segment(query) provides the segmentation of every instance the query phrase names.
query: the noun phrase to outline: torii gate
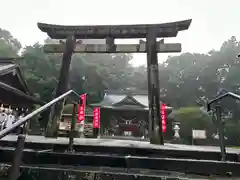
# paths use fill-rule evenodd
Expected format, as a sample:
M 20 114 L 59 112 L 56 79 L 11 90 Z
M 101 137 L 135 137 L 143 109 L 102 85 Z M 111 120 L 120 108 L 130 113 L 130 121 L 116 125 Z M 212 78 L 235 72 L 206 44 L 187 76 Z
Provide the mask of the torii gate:
M 46 53 L 63 53 L 62 63 L 58 85 L 56 91 L 56 97 L 67 91 L 68 83 L 69 71 L 71 60 L 72 53 L 147 53 L 148 86 L 149 110 L 149 124 L 150 142 L 156 144 L 163 144 L 162 128 L 160 112 L 160 97 L 158 71 L 158 59 L 157 54 L 160 53 L 181 52 L 181 44 L 177 43 L 173 44 L 165 44 L 164 41 L 157 42 L 157 38 L 161 38 L 176 37 L 179 31 L 186 30 L 189 28 L 192 20 L 190 18 L 189 20 L 160 24 L 123 25 L 80 26 L 67 26 L 38 23 L 38 26 L 40 30 L 48 34 L 49 37 L 53 39 L 66 39 L 66 43 L 54 44 L 47 44 L 43 47 Z M 54 131 L 50 134 L 56 137 L 57 133 L 58 118 L 60 119 L 63 106 L 63 102 L 62 102 L 55 105 L 52 121 L 51 120 L 52 125 L 50 128 Z M 115 44 L 113 39 L 123 39 L 125 38 L 146 38 L 146 42 L 142 41 L 138 44 Z M 106 44 L 80 44 L 76 43 L 76 39 L 106 39 Z

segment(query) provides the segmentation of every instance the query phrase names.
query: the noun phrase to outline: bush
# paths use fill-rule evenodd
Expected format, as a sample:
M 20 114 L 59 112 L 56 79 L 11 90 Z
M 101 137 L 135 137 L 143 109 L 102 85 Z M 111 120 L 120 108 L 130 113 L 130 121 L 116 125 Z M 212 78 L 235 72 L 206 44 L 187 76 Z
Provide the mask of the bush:
M 233 122 L 229 122 L 225 124 L 225 135 L 227 138 L 228 139 L 226 141 L 227 145 L 234 146 L 239 146 L 240 144 L 240 124 L 238 123 Z
M 174 119 L 173 120 L 181 123 L 180 126 L 180 135 L 181 137 L 184 141 L 185 142 L 191 143 L 192 137 L 192 131 L 193 129 L 202 130 L 206 130 L 208 140 L 209 139 L 211 139 L 214 130 L 214 126 L 212 121 L 210 117 L 207 112 L 198 107 L 186 107 L 173 111 L 170 115 L 170 117 Z

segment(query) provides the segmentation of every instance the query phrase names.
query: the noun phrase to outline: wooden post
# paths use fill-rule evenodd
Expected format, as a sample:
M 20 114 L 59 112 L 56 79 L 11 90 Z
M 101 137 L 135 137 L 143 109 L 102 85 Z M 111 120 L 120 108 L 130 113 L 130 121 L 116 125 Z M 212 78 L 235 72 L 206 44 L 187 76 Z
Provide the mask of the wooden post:
M 216 105 L 216 114 L 217 120 L 216 118 L 217 123 L 220 143 L 221 156 L 221 160 L 224 161 L 226 161 L 226 153 L 225 138 L 223 124 L 221 116 L 221 107 L 220 105 Z
M 71 62 L 71 58 L 75 48 L 76 41 L 74 36 L 70 36 L 66 39 L 65 50 L 63 54 L 62 62 L 60 71 L 60 75 L 59 80 L 56 91 L 55 97 L 57 97 L 63 94 L 68 90 L 69 74 L 70 66 Z M 49 137 L 57 137 L 58 135 L 58 129 L 59 121 L 61 117 L 62 112 L 64 107 L 64 100 L 62 100 L 55 104 L 54 109 L 53 107 L 51 113 L 50 111 L 49 119 L 47 127 L 46 136 Z
M 21 161 L 23 153 L 25 141 L 25 136 L 23 135 L 19 135 L 17 140 L 17 144 L 14 155 L 13 159 L 12 166 L 10 169 L 9 175 L 8 178 L 10 180 L 17 180 L 19 178 L 20 174 L 20 169 Z
M 106 43 L 108 47 L 107 46 L 107 51 L 110 52 L 115 52 L 116 50 L 116 46 L 114 42 L 114 38 L 108 37 L 106 39 Z
M 76 127 L 76 114 L 77 104 L 75 103 L 74 102 L 73 107 L 72 116 L 71 127 L 69 135 L 69 151 L 72 152 L 73 152 L 74 140 L 75 131 Z
M 149 127 L 150 139 L 150 143 L 155 144 L 164 144 L 163 140 L 162 131 L 162 127 L 160 113 L 160 94 L 158 72 L 158 67 L 157 46 L 157 41 L 156 43 L 157 35 L 157 29 L 153 27 L 148 28 L 147 41 L 147 56 L 148 76 L 148 91 L 149 97 L 148 95 L 149 101 Z
M 97 138 L 99 131 L 98 133 L 98 128 L 93 128 L 93 138 Z

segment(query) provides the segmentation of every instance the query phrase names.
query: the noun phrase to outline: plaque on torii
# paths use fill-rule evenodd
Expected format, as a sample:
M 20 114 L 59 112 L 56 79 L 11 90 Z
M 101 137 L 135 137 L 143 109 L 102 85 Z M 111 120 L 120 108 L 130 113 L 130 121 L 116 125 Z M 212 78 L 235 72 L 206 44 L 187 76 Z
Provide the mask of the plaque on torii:
M 48 34 L 49 37 L 53 39 L 66 39 L 66 43 L 62 42 L 58 44 L 46 44 L 43 50 L 47 53 L 63 53 L 62 66 L 61 68 L 59 82 L 56 91 L 56 96 L 63 94 L 67 90 L 68 84 L 68 77 L 72 53 L 147 53 L 148 84 L 149 112 L 149 124 L 150 142 L 156 144 L 163 144 L 163 140 L 160 110 L 159 88 L 158 69 L 158 62 L 157 53 L 166 53 L 181 52 L 181 43 L 166 43 L 162 40 L 157 43 L 157 38 L 161 38 L 176 37 L 179 31 L 186 30 L 188 29 L 191 23 L 191 19 L 182 21 L 160 24 L 123 25 L 108 25 L 86 26 L 67 26 L 38 23 L 38 26 L 40 30 Z M 130 39 L 132 38 L 146 38 L 146 42 L 142 40 L 137 44 L 115 44 L 113 39 Z M 85 39 L 106 39 L 106 44 L 86 44 L 81 42 Z M 60 105 L 55 112 L 55 116 L 58 117 L 63 106 Z M 80 41 L 76 40 L 80 39 Z

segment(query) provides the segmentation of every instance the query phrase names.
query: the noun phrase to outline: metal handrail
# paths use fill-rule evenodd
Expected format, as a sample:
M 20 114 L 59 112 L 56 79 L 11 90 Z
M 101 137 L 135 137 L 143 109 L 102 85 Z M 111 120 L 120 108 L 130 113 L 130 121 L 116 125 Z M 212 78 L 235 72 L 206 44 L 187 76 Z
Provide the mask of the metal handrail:
M 73 94 L 78 97 L 80 97 L 80 95 L 73 90 L 69 90 L 69 91 L 56 98 L 44 105 L 27 115 L 22 118 L 11 126 L 12 127 L 7 127 L 7 128 L 1 131 L 0 132 L 0 139 L 11 133 L 14 129 L 22 125 L 23 124 L 24 124 L 28 121 L 33 117 L 37 115 L 45 110 L 57 102 L 61 100 L 67 96 L 71 94 Z

